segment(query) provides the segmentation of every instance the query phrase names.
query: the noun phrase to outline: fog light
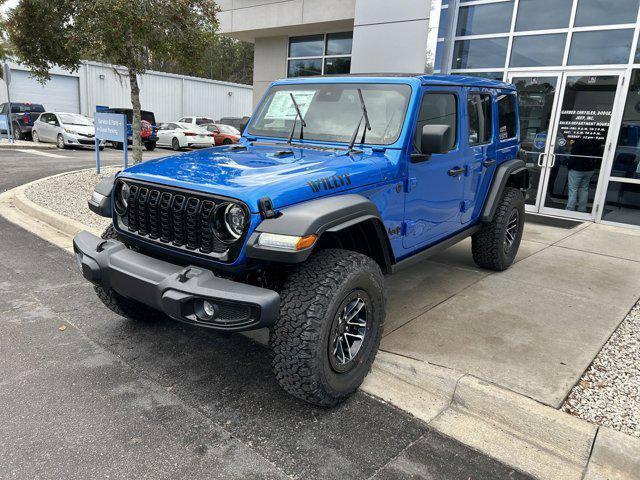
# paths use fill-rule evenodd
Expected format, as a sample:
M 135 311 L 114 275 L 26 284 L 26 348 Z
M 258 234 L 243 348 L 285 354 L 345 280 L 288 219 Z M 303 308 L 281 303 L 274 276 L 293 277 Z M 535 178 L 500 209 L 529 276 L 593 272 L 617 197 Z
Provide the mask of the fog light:
M 216 315 L 218 309 L 217 305 L 207 300 L 203 300 L 196 303 L 195 313 L 198 319 L 202 321 L 210 321 L 214 319 Z

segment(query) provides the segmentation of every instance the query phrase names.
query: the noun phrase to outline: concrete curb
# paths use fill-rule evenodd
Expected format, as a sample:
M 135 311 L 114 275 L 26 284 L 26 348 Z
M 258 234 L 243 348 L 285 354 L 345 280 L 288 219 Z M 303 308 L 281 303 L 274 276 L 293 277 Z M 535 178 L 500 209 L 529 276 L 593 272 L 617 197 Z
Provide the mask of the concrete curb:
M 438 431 L 453 438 L 536 478 L 553 480 L 568 479 L 640 479 L 640 439 L 603 427 L 597 426 L 509 390 L 454 370 L 386 352 L 380 352 L 372 370 L 362 386 L 363 390 L 416 416 Z
M 0 141 L 0 150 L 11 150 L 26 149 L 49 150 L 56 150 L 57 148 L 55 145 L 51 144 L 36 143 L 32 142 L 19 141 L 19 143 L 9 143 L 5 140 Z
M 415 416 L 437 430 L 536 478 L 553 480 L 572 479 L 606 480 L 640 479 L 640 439 L 603 427 L 599 427 L 509 390 L 459 371 L 383 351 L 380 351 L 369 375 L 362 386 L 362 390 Z M 46 179 L 41 179 L 0 194 L 0 215 L 70 252 L 72 236 L 81 230 L 93 231 L 89 227 L 40 206 L 26 198 L 25 189 Z M 56 176 L 68 175 L 75 172 L 67 172 Z

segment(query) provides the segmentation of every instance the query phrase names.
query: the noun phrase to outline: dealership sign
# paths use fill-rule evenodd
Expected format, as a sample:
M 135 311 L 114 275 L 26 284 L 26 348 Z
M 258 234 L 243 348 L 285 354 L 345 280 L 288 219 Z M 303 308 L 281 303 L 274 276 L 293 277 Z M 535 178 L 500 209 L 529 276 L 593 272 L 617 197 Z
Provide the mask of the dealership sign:
M 121 143 L 123 144 L 124 164 L 126 169 L 128 165 L 128 154 L 127 147 L 128 143 L 127 130 L 127 119 L 125 114 L 116 114 L 112 113 L 96 112 L 94 115 L 95 141 L 96 163 L 96 171 L 100 174 L 100 155 L 99 151 L 100 141 L 104 140 Z

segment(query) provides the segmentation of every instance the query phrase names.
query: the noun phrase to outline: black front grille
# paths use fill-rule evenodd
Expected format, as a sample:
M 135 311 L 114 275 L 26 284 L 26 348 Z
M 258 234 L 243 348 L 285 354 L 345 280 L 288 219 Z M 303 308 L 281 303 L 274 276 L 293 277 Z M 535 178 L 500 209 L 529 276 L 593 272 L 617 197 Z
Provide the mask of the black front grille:
M 120 216 L 119 227 L 125 231 L 179 249 L 210 256 L 223 261 L 232 261 L 241 247 L 243 238 L 231 245 L 220 240 L 214 233 L 212 227 L 212 216 L 217 205 L 227 204 L 230 200 L 202 194 L 148 184 L 128 182 L 130 190 L 126 212 Z

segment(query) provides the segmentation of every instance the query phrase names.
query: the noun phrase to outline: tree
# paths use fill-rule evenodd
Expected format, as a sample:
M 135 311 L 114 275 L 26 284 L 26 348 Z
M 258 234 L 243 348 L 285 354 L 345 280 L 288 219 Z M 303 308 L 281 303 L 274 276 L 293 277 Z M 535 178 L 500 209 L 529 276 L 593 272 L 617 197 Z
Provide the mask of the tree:
M 9 12 L 6 26 L 16 58 L 31 69 L 35 77 L 45 81 L 49 79 L 49 69 L 55 65 L 75 72 L 83 59 L 92 59 L 126 67 L 130 86 L 133 111 L 133 161 L 138 164 L 142 159 L 140 90 L 138 77 L 152 67 L 156 58 L 170 58 L 183 68 L 199 73 L 205 52 L 214 45 L 216 37 L 216 6 L 214 0 L 20 0 L 17 6 Z
M 0 66 L 10 55 L 10 50 L 7 36 L 6 31 L 6 20 L 1 10 L 0 12 Z M 3 72 L 1 67 L 0 70 L 0 79 L 4 78 L 3 77 Z M 0 9 L 5 2 L 4 0 L 0 0 Z

